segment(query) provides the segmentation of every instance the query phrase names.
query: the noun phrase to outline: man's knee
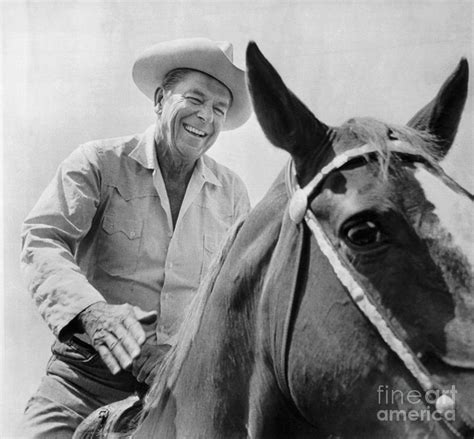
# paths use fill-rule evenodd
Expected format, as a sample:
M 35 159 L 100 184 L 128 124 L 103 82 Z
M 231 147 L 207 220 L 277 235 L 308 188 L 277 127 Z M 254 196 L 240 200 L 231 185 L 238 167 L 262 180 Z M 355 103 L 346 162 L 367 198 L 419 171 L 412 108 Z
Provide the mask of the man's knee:
M 126 398 L 131 394 L 115 388 L 115 383 L 103 378 L 98 372 L 96 377 L 91 371 L 96 372 L 95 364 L 87 363 L 82 366 L 90 368 L 83 371 L 76 366 L 70 365 L 65 361 L 60 360 L 57 356 L 53 356 L 48 364 L 47 373 L 42 379 L 39 387 L 34 395 L 27 404 L 23 424 L 26 430 L 24 437 L 29 438 L 71 438 L 78 425 L 94 410 L 106 404 Z
M 68 439 L 72 437 L 77 427 L 82 421 L 85 418 L 67 407 L 42 396 L 35 395 L 28 402 L 25 410 L 22 425 L 22 434 L 24 438 L 39 439 Z

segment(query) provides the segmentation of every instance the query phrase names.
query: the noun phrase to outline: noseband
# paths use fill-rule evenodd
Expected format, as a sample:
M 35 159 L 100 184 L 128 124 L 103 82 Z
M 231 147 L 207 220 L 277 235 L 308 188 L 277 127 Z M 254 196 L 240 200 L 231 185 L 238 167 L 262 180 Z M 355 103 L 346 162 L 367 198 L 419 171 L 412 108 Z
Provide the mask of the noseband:
M 290 218 L 297 224 L 301 223 L 304 219 L 339 280 L 349 293 L 353 301 L 374 327 L 387 345 L 400 359 L 425 392 L 434 390 L 439 396 L 434 405 L 437 411 L 442 414 L 441 420 L 456 437 L 471 437 L 474 433 L 474 424 L 470 416 L 465 413 L 448 395 L 444 394 L 442 388 L 437 384 L 416 355 L 405 342 L 396 329 L 380 312 L 374 302 L 357 280 L 347 263 L 340 258 L 338 253 L 308 205 L 308 200 L 317 195 L 323 181 L 332 172 L 351 162 L 376 154 L 380 154 L 380 149 L 370 144 L 366 144 L 337 156 L 328 164 L 304 187 L 300 188 L 296 179 L 296 172 L 292 160 L 288 163 L 286 174 L 286 184 L 290 196 L 289 213 Z M 437 163 L 429 162 L 423 157 L 413 151 L 407 143 L 396 140 L 390 142 L 390 154 L 395 154 L 409 159 L 411 163 L 416 162 L 426 164 L 434 170 L 435 174 L 449 185 L 454 186 L 472 199 L 471 195 L 450 177 L 445 172 Z M 283 349 L 285 354 L 281 358 L 287 358 L 289 340 L 288 333 L 289 322 L 286 322 L 285 339 Z M 452 422 L 444 416 L 450 411 L 456 409 L 456 421 Z M 287 371 L 286 364 L 282 364 L 276 376 L 282 377 L 282 371 Z M 285 388 L 289 389 L 288 377 L 284 374 Z M 289 302 L 292 309 L 296 297 L 292 297 Z

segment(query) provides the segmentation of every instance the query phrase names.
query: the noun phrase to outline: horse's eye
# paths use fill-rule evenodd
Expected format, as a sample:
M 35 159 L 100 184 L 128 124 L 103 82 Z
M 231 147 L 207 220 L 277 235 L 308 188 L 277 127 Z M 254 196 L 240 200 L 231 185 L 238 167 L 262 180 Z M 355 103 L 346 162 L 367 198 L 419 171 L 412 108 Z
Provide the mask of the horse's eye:
M 377 224 L 369 220 L 365 220 L 354 223 L 345 228 L 344 233 L 345 237 L 349 244 L 352 244 L 353 246 L 362 247 L 370 246 L 375 244 L 382 243 L 384 239 L 383 235 Z

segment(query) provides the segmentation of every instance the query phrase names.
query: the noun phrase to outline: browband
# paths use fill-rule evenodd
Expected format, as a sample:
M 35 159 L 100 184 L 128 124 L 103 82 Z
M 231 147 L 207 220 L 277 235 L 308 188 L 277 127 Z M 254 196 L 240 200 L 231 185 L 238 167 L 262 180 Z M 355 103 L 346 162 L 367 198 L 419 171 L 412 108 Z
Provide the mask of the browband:
M 289 209 L 290 218 L 297 224 L 301 222 L 308 207 L 308 201 L 324 178 L 333 171 L 338 169 L 355 159 L 373 153 L 380 153 L 380 149 L 376 146 L 372 144 L 364 144 L 363 146 L 352 149 L 338 155 L 328 164 L 321 169 L 309 183 L 302 188 L 300 188 L 296 180 L 296 173 L 293 160 L 289 160 L 286 170 L 286 176 L 287 186 L 290 192 L 291 198 Z M 461 186 L 453 179 L 449 176 L 439 164 L 434 161 L 429 161 L 420 154 L 413 151 L 413 149 L 408 143 L 397 140 L 392 140 L 388 154 L 397 154 L 411 157 L 413 161 L 427 164 L 436 171 L 437 175 L 448 185 L 454 187 L 472 200 L 474 199 L 473 195 Z

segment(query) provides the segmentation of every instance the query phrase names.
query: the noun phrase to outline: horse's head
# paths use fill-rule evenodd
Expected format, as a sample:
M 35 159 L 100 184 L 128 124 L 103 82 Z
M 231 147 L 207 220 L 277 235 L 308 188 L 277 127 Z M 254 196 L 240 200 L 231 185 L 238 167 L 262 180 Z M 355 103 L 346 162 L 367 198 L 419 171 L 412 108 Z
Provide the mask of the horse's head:
M 263 56 L 255 44 L 251 42 L 247 51 L 248 80 L 256 115 L 268 139 L 276 146 L 291 153 L 299 186 L 304 187 L 336 157 L 343 156 L 364 145 L 369 145 L 370 153 L 362 154 L 333 169 L 308 195 L 308 205 L 343 262 L 348 266 L 374 301 L 398 330 L 412 350 L 421 357 L 429 353 L 451 366 L 474 368 L 474 296 L 472 291 L 474 256 L 472 196 L 446 175 L 438 163 L 448 152 L 453 142 L 467 95 L 468 65 L 464 58 L 433 100 L 413 117 L 406 126 L 395 126 L 367 118 L 352 119 L 339 127 L 330 127 L 318 120 L 284 84 L 277 72 Z

